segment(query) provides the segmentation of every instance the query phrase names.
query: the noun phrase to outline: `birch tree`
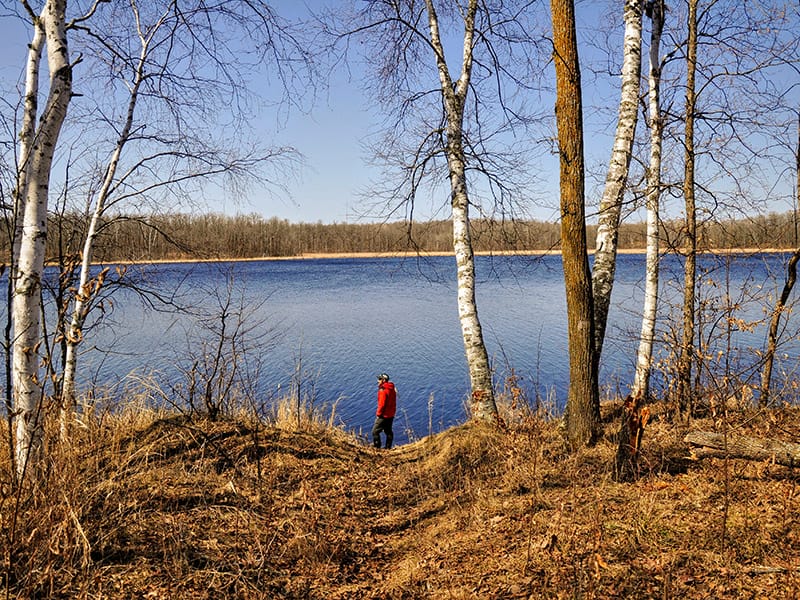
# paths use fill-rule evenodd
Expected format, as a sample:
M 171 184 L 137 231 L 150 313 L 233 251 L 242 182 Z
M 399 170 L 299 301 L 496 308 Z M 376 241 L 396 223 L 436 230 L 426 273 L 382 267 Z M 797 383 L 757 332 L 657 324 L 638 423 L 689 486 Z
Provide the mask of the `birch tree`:
M 649 52 L 648 91 L 648 120 L 650 135 L 650 153 L 647 174 L 646 205 L 646 269 L 641 331 L 636 360 L 634 379 L 630 395 L 623 407 L 623 418 L 619 436 L 614 472 L 616 480 L 626 480 L 635 476 L 638 470 L 638 458 L 643 430 L 648 418 L 647 410 L 643 411 L 641 405 L 648 397 L 657 311 L 660 249 L 659 234 L 661 179 L 661 164 L 664 123 L 660 103 L 661 60 L 660 55 L 660 46 L 663 29 L 665 6 L 663 0 L 656 0 L 648 6 L 648 13 L 652 21 Z
M 80 254 L 81 261 L 68 323 L 64 328 L 64 369 L 61 388 L 62 407 L 69 410 L 75 403 L 78 348 L 84 336 L 85 321 L 104 283 L 106 270 L 92 277 L 91 268 L 95 246 L 102 231 L 112 221 L 106 217 L 110 209 L 133 204 L 136 209 L 166 194 L 174 198 L 186 197 L 202 184 L 223 179 L 238 182 L 248 180 L 270 185 L 264 174 L 270 168 L 273 176 L 296 155 L 290 147 L 266 148 L 248 142 L 243 132 L 225 131 L 210 135 L 205 131 L 221 111 L 236 121 L 244 118 L 237 98 L 249 94 L 245 76 L 262 59 L 286 91 L 292 88 L 301 69 L 310 72 L 310 57 L 289 26 L 262 2 L 229 2 L 225 8 L 203 5 L 192 7 L 170 0 L 141 4 L 130 0 L 126 8 L 103 16 L 103 21 L 80 31 L 83 44 L 97 59 L 101 78 L 103 65 L 111 65 L 103 84 L 125 92 L 95 99 L 86 112 L 109 115 L 96 124 L 101 167 L 89 171 L 103 173 L 99 181 L 90 176 L 83 188 L 89 210 L 87 228 Z M 105 145 L 109 130 L 117 135 Z
M 594 356 L 594 329 L 591 275 L 589 267 L 585 220 L 583 119 L 580 72 L 573 0 L 551 0 L 553 36 L 553 56 L 556 73 L 556 114 L 560 167 L 562 252 L 567 304 L 568 343 L 570 380 L 565 417 L 567 442 L 574 448 L 592 443 L 598 435 L 600 423 L 597 362 Z
M 105 224 L 108 209 L 126 202 L 138 209 L 146 202 L 176 206 L 176 201 L 202 195 L 201 181 L 223 176 L 236 184 L 247 178 L 269 184 L 263 169 L 295 154 L 291 148 L 263 148 L 249 141 L 243 129 L 253 115 L 248 77 L 269 62 L 284 101 L 300 105 L 303 97 L 292 89 L 299 66 L 308 67 L 309 54 L 266 2 L 245 1 L 220 5 L 184 5 L 180 1 L 111 3 L 95 0 L 72 9 L 87 11 L 78 17 L 68 17 L 66 0 L 47 0 L 38 15 L 26 0 L 20 3 L 32 26 L 26 69 L 13 212 L 13 244 L 10 290 L 12 400 L 10 414 L 14 417 L 16 473 L 22 475 L 29 461 L 38 459 L 42 429 L 43 394 L 46 380 L 39 371 L 52 340 L 45 338 L 42 325 L 42 281 L 51 172 L 65 132 L 70 129 L 67 106 L 73 96 L 73 68 L 66 48 L 78 39 L 79 53 L 89 64 L 69 112 L 77 105 L 76 138 L 82 136 L 84 161 L 75 165 L 61 153 L 62 164 L 86 168 L 83 187 L 65 185 L 64 194 L 84 190 L 90 218 L 81 254 L 82 268 L 65 337 L 65 375 L 62 384 L 70 404 L 75 396 L 77 346 L 83 338 L 86 317 L 105 274 L 91 279 L 90 268 L 95 244 Z M 223 112 L 228 120 L 215 129 L 213 119 Z M 144 101 L 145 120 L 136 121 L 137 112 Z M 44 71 L 50 76 L 47 87 L 39 88 Z M 132 144 L 137 149 L 125 159 L 123 150 Z M 103 169 L 85 159 L 92 152 Z M 114 138 L 110 148 L 105 143 L 111 130 Z M 46 68 L 42 65 L 45 49 L 48 55 Z M 39 99 L 46 96 L 44 108 L 40 110 Z M 52 370 L 52 360 L 48 359 L 48 376 Z M 280 166 L 270 174 L 282 175 Z M 105 128 L 104 135 L 90 136 Z
M 464 17 L 463 58 L 459 76 L 454 80 L 448 67 L 439 30 L 439 20 L 432 0 L 426 0 L 431 48 L 433 52 L 439 77 L 446 122 L 446 144 L 445 148 L 450 180 L 453 229 L 453 247 L 456 261 L 458 310 L 471 385 L 471 410 L 473 418 L 482 421 L 495 421 L 497 412 L 494 397 L 491 368 L 479 318 L 475 296 L 475 267 L 470 230 L 469 207 L 469 197 L 466 179 L 463 131 L 464 109 L 470 82 L 473 60 L 472 53 L 475 31 L 475 16 L 478 5 L 478 0 L 469 0 Z
M 13 347 L 12 352 L 12 380 L 16 435 L 15 458 L 17 475 L 22 478 L 30 461 L 36 461 L 41 451 L 42 381 L 40 374 L 41 310 L 40 298 L 44 266 L 48 197 L 53 157 L 72 93 L 72 65 L 69 59 L 67 39 L 66 0 L 46 0 L 37 14 L 28 2 L 22 1 L 30 19 L 32 35 L 27 54 L 22 120 L 17 165 L 17 180 L 14 198 L 14 234 L 11 273 Z M 48 81 L 47 90 L 40 90 L 43 56 L 45 52 Z M 40 110 L 39 102 L 41 93 L 46 93 L 46 101 Z
M 599 394 L 597 390 L 600 359 L 614 279 L 621 209 L 627 181 L 637 123 L 641 65 L 642 0 L 628 0 L 623 7 L 625 25 L 621 93 L 616 132 L 603 195 L 600 204 L 594 268 L 590 273 L 585 253 L 585 233 L 581 234 L 578 229 L 585 229 L 585 208 L 582 128 L 578 126 L 583 117 L 580 105 L 573 107 L 567 98 L 575 95 L 580 100 L 580 76 L 576 41 L 559 29 L 571 30 L 574 38 L 574 6 L 551 2 L 554 38 L 556 62 L 557 96 L 556 116 L 558 124 L 561 167 L 562 244 L 568 307 L 568 324 L 570 335 L 570 389 L 567 407 L 568 438 L 573 445 L 587 444 L 594 438 L 599 422 Z M 589 353 L 584 345 L 586 335 L 590 335 L 593 348 Z M 591 290 L 585 291 L 583 278 L 589 272 Z M 585 310 L 592 311 L 592 319 L 586 319 Z M 580 144 L 574 139 L 580 135 Z M 592 365 L 585 362 L 591 357 Z
M 375 152 L 388 168 L 387 182 L 396 181 L 400 172 L 400 185 L 384 184 L 384 189 L 370 190 L 373 195 L 387 200 L 381 211 L 385 218 L 405 209 L 410 228 L 419 196 L 442 185 L 448 190 L 448 212 L 452 225 L 452 244 L 456 265 L 458 314 L 470 380 L 470 413 L 475 420 L 494 422 L 497 414 L 492 379 L 492 370 L 478 313 L 471 213 L 484 207 L 476 181 L 480 178 L 484 195 L 488 189 L 487 211 L 505 211 L 512 191 L 522 169 L 494 148 L 519 118 L 506 104 L 504 82 L 510 81 L 513 86 L 522 85 L 523 75 L 514 71 L 513 49 L 528 52 L 533 46 L 522 20 L 529 3 L 482 2 L 478 0 L 447 2 L 403 0 L 396 2 L 367 1 L 351 21 L 335 25 L 340 41 L 358 39 L 370 71 L 379 74 L 366 84 L 386 111 L 386 133 Z M 526 59 L 517 66 L 533 64 Z
M 603 193 L 600 201 L 595 254 L 592 275 L 594 310 L 595 359 L 599 362 L 602 350 L 615 275 L 619 226 L 637 124 L 641 70 L 641 52 L 643 0 L 625 0 L 624 5 L 624 33 L 620 104 L 615 136 Z
M 655 0 L 649 10 L 652 20 L 649 53 L 648 90 L 648 122 L 650 134 L 650 152 L 647 173 L 646 206 L 646 267 L 644 299 L 642 313 L 642 324 L 634 378 L 631 394 L 634 398 L 646 399 L 648 395 L 657 312 L 660 250 L 659 230 L 660 212 L 659 208 L 661 191 L 661 165 L 664 123 L 660 102 L 661 63 L 660 52 L 661 37 L 663 29 L 665 8 L 663 0 Z
M 67 410 L 75 403 L 75 378 L 77 366 L 77 348 L 82 339 L 84 325 L 92 299 L 103 285 L 104 271 L 90 283 L 91 267 L 94 247 L 102 217 L 105 212 L 122 152 L 131 134 L 139 91 L 145 75 L 145 66 L 154 35 L 164 22 L 166 15 L 162 15 L 149 31 L 142 26 L 136 4 L 132 3 L 132 8 L 136 25 L 136 32 L 141 48 L 139 56 L 134 66 L 127 109 L 120 133 L 106 167 L 105 172 L 89 222 L 81 254 L 80 274 L 74 299 L 71 319 L 65 335 L 65 348 L 64 369 L 61 390 L 62 409 Z M 61 421 L 63 426 L 66 418 L 63 414 Z

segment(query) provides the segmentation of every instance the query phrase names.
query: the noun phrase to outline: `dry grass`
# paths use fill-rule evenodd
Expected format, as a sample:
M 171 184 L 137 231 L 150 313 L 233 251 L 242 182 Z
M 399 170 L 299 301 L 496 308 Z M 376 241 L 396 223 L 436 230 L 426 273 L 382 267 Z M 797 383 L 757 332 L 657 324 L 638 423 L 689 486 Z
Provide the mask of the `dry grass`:
M 644 474 L 633 484 L 614 483 L 609 475 L 615 445 L 607 437 L 595 447 L 573 455 L 564 453 L 557 422 L 535 417 L 513 420 L 506 432 L 467 424 L 390 451 L 374 451 L 341 431 L 310 420 L 300 432 L 285 422 L 264 425 L 244 418 L 217 423 L 133 409 L 120 415 L 94 416 L 77 429 L 70 446 L 52 444 L 44 485 L 10 496 L 7 462 L 1 463 L 0 533 L 4 549 L 0 588 L 7 598 L 659 598 L 800 598 L 800 545 L 798 473 L 782 466 L 723 459 L 692 460 L 681 440 L 683 432 L 657 418 L 645 434 Z M 800 410 L 786 408 L 762 414 L 741 414 L 725 423 L 732 429 L 790 440 L 800 439 Z

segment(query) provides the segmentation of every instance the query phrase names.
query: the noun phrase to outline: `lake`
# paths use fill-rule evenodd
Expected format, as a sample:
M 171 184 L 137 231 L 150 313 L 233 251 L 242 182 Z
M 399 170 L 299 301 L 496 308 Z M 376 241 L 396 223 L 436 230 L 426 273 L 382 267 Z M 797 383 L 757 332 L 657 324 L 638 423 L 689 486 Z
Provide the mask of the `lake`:
M 215 326 L 231 286 L 228 329 L 238 322 L 237 311 L 245 315 L 242 338 L 248 347 L 240 350 L 258 379 L 258 402 L 265 405 L 283 395 L 301 380 L 301 391 L 319 407 L 336 405 L 336 418 L 348 429 L 367 434 L 373 421 L 377 373 L 387 371 L 398 388 L 399 398 L 395 430 L 398 444 L 463 421 L 469 384 L 456 306 L 455 266 L 453 257 L 417 258 L 347 258 L 152 265 L 130 271 L 142 284 L 171 298 L 194 314 L 155 309 L 128 290 L 118 288 L 106 308 L 103 325 L 86 333 L 80 382 L 82 389 L 94 383 L 115 387 L 118 394 L 138 376 L 154 374 L 167 386 L 174 384 L 202 349 L 203 326 Z M 568 381 L 565 299 L 560 256 L 476 257 L 478 309 L 498 386 L 513 372 L 520 379 L 530 402 L 544 402 L 556 412 L 564 406 Z M 702 273 L 698 302 L 703 309 L 701 323 L 713 350 L 722 346 L 726 357 L 752 366 L 765 338 L 763 322 L 748 332 L 742 323 L 764 319 L 764 295 L 782 287 L 786 255 L 777 254 L 702 256 L 699 263 Z M 601 373 L 604 395 L 626 394 L 632 378 L 640 320 L 644 270 L 644 255 L 620 255 Z M 681 259 L 670 254 L 662 259 L 661 284 L 664 306 L 660 314 L 656 360 L 667 360 L 674 346 L 668 336 L 678 331 L 680 298 L 683 275 Z M 793 368 L 797 357 L 793 322 L 786 328 L 778 374 Z M 654 394 L 663 392 L 663 378 L 654 378 Z

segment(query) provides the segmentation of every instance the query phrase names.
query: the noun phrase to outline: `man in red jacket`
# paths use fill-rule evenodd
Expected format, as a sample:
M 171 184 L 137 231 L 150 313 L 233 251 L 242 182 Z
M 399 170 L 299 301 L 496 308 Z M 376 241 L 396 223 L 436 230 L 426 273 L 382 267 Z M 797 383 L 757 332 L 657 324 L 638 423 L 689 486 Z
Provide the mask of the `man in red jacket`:
M 380 433 L 384 432 L 386 437 L 385 444 L 385 449 L 391 449 L 393 440 L 393 431 L 392 427 L 393 421 L 396 411 L 396 390 L 395 386 L 389 379 L 389 374 L 382 373 L 377 376 L 378 382 L 378 393 L 376 417 L 375 423 L 372 431 L 373 445 L 376 449 L 381 447 L 381 440 Z

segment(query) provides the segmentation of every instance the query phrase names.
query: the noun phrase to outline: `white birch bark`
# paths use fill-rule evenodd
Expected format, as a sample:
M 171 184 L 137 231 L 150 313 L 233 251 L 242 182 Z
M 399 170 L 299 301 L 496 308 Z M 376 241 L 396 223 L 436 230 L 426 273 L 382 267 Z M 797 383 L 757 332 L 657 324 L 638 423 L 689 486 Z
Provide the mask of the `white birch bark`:
M 64 369 L 62 384 L 62 404 L 61 425 L 63 434 L 68 419 L 76 400 L 76 380 L 78 347 L 83 338 L 82 330 L 91 305 L 92 298 L 100 291 L 105 271 L 90 281 L 90 276 L 93 251 L 100 221 L 106 211 L 120 158 L 131 133 L 140 87 L 144 78 L 144 70 L 153 34 L 158 28 L 158 24 L 150 29 L 150 35 L 145 35 L 138 21 L 138 13 L 134 6 L 134 16 L 137 22 L 137 29 L 141 45 L 141 49 L 131 86 L 125 121 L 105 170 L 105 175 L 96 199 L 83 247 L 79 279 L 73 306 L 71 320 L 66 336 L 66 347 Z
M 646 399 L 649 387 L 658 298 L 659 260 L 659 202 L 660 198 L 663 121 L 660 108 L 660 88 L 661 68 L 659 55 L 664 13 L 663 0 L 656 0 L 652 7 L 652 28 L 649 54 L 648 97 L 651 139 L 649 168 L 647 175 L 646 207 L 647 211 L 647 232 L 646 267 L 642 325 L 633 386 L 631 395 L 637 399 Z
M 71 96 L 71 67 L 69 63 L 65 22 L 66 0 L 47 0 L 38 18 L 34 19 L 34 33 L 26 70 L 26 94 L 20 157 L 16 207 L 19 239 L 15 240 L 11 319 L 14 334 L 12 350 L 12 378 L 16 433 L 15 442 L 17 475 L 24 475 L 28 462 L 38 458 L 41 442 L 41 410 L 42 390 L 40 376 L 41 311 L 40 306 L 41 284 L 44 262 L 49 182 L 53 155 Z M 48 99 L 41 114 L 37 114 L 38 79 L 42 36 L 46 44 L 49 78 Z
M 38 114 L 39 74 L 45 39 L 44 30 L 40 23 L 35 23 L 33 29 L 32 40 L 28 47 L 28 54 L 26 59 L 24 100 L 21 130 L 19 135 L 20 143 L 17 167 L 17 179 L 14 197 L 15 202 L 14 213 L 15 222 L 12 258 L 14 261 L 19 255 L 19 246 L 21 241 L 23 228 L 22 210 L 27 196 L 27 182 L 30 169 L 30 156 L 36 130 L 36 121 Z M 16 266 L 12 262 L 12 269 L 16 272 Z M 12 277 L 12 284 L 16 282 L 16 277 Z
M 463 144 L 463 126 L 464 108 L 471 75 L 475 19 L 478 4 L 477 0 L 470 0 L 464 16 L 465 25 L 461 71 L 459 79 L 454 82 L 448 69 L 440 36 L 438 19 L 432 0 L 426 0 L 429 24 L 431 45 L 434 50 L 445 108 L 447 141 L 446 151 L 451 187 L 451 197 L 453 228 L 453 241 L 457 272 L 457 295 L 459 316 L 471 384 L 471 398 L 470 407 L 472 418 L 481 421 L 494 422 L 498 416 L 494 397 L 490 365 L 479 319 L 475 295 L 474 255 L 471 241 L 469 211 L 469 200 L 465 169 L 466 159 Z
M 596 246 L 592 276 L 595 331 L 595 360 L 599 361 L 604 340 L 615 274 L 619 227 L 622 205 L 628 174 L 637 121 L 641 70 L 641 49 L 643 0 L 625 0 L 624 9 L 625 32 L 620 105 L 614 142 L 603 194 L 600 202 Z

